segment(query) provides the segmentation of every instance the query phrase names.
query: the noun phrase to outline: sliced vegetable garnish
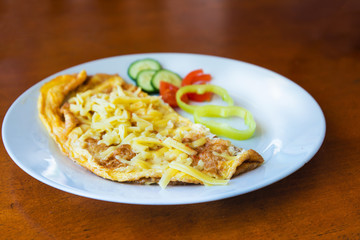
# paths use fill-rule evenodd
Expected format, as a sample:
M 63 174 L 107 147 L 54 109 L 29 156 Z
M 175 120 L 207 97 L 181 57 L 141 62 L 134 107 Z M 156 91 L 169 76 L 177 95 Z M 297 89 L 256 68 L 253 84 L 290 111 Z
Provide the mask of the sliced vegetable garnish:
M 204 74 L 202 69 L 198 69 L 193 71 L 186 75 L 186 76 L 183 80 L 181 85 L 183 86 L 197 84 L 205 84 L 212 80 L 212 76 L 209 74 Z M 190 100 L 198 102 L 210 101 L 213 95 L 213 94 L 209 92 L 203 94 L 189 93 L 187 94 L 189 99 Z
M 162 70 L 157 71 L 155 75 L 153 77 L 151 81 L 152 84 L 154 88 L 159 90 L 160 88 L 160 82 L 162 81 L 167 82 L 171 84 L 177 86 L 175 87 L 180 87 L 182 82 L 182 80 L 180 76 L 176 73 L 169 70 L 164 69 L 160 69 Z
M 148 59 L 144 59 L 138 60 L 132 63 L 131 64 L 128 69 L 128 75 L 129 75 L 131 79 L 135 81 L 137 79 L 137 75 L 143 70 L 150 70 L 148 69 L 155 70 L 160 70 L 161 68 L 161 67 L 160 63 L 156 60 L 147 58 Z
M 189 100 L 193 101 L 198 102 L 210 101 L 212 99 L 213 93 L 209 92 L 207 92 L 203 94 L 189 93 L 187 95 L 189 99 Z
M 162 81 L 160 83 L 160 96 L 162 97 L 163 101 L 167 103 L 172 107 L 178 107 L 178 105 L 175 97 L 177 92 L 179 88 L 168 82 Z M 182 102 L 188 102 L 188 99 L 186 95 L 185 95 L 181 98 Z
M 210 101 L 212 99 L 213 95 L 213 93 L 211 92 L 207 92 L 203 94 L 189 93 L 185 94 L 188 96 L 189 100 L 193 101 L 198 102 Z M 193 84 L 194 85 L 200 85 L 205 84 L 208 82 L 204 81 L 199 81 Z
M 176 99 L 178 106 L 187 112 L 193 114 L 196 108 L 198 108 L 201 106 L 190 105 L 183 102 L 181 97 L 185 94 L 190 93 L 192 93 L 203 94 L 207 92 L 211 92 L 216 94 L 220 96 L 229 106 L 233 106 L 233 100 L 225 89 L 215 85 L 207 84 L 205 85 L 190 85 L 182 87 L 176 92 Z
M 212 133 L 216 135 L 226 137 L 237 140 L 245 140 L 251 137 L 254 133 L 256 126 L 256 124 L 251 113 L 247 110 L 241 107 L 235 106 L 225 106 L 208 105 L 202 106 L 196 108 L 193 114 L 195 123 L 200 123 L 204 125 L 209 128 Z M 245 123 L 249 127 L 244 130 L 240 130 L 232 127 L 226 123 L 217 122 L 212 120 L 205 120 L 201 117 L 220 117 L 224 118 L 235 116 L 243 118 Z
M 157 71 L 158 70 L 147 69 L 149 70 L 143 70 L 138 73 L 136 81 L 138 86 L 143 90 L 148 93 L 152 93 L 156 92 L 156 89 L 152 86 L 151 81 L 151 80 L 153 76 Z
M 199 76 L 197 75 L 201 75 L 203 74 L 203 70 L 201 69 L 197 69 L 199 70 L 195 70 L 187 74 L 184 78 L 181 85 L 184 86 L 188 85 L 192 85 L 194 83 L 193 80 L 194 82 L 194 77 Z
M 195 84 L 200 81 L 204 82 L 208 82 L 211 81 L 212 77 L 210 74 L 202 74 L 195 76 L 193 79 L 193 84 Z

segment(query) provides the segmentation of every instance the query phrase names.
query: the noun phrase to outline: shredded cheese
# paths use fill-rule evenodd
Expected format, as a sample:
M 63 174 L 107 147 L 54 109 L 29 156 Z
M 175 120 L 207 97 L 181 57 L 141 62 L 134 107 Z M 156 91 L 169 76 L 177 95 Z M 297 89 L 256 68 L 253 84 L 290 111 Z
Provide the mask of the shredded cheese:
M 186 146 L 186 145 L 175 140 L 171 138 L 166 138 L 163 143 L 170 147 L 172 147 L 181 151 L 188 154 L 189 155 L 193 155 L 197 153 L 194 149 L 191 148 Z
M 81 122 L 81 126 L 74 129 L 73 134 L 77 136 L 78 142 L 71 143 L 79 145 L 78 153 L 87 156 L 89 162 L 94 160 L 85 148 L 89 138 L 97 140 L 97 144 L 104 144 L 108 147 L 96 155 L 105 160 L 121 145 L 127 144 L 131 145 L 131 150 L 137 155 L 130 160 L 123 159 L 118 156 L 114 157 L 123 164 L 123 172 L 135 172 L 139 170 L 153 170 L 161 173 L 159 184 L 162 188 L 166 187 L 173 178 L 188 176 L 197 179 L 206 185 L 225 185 L 229 180 L 216 179 L 202 172 L 204 165 L 203 161 L 199 160 L 196 167 L 192 167 L 192 160 L 191 156 L 197 154 L 196 148 L 203 146 L 207 141 L 206 135 L 210 132 L 195 124 L 193 128 L 188 120 L 183 118 L 163 103 L 160 97 L 150 96 L 139 96 L 141 90 L 127 91 L 118 86 L 120 81 L 116 76 L 92 89 L 77 94 L 68 100 L 70 104 L 69 109 Z M 185 144 L 181 141 L 186 137 L 192 137 L 200 132 L 204 134 L 196 140 Z M 233 160 L 233 157 L 220 155 L 226 159 Z M 113 174 L 121 171 L 117 168 Z
M 177 170 L 172 168 L 168 168 L 163 175 L 159 181 L 159 184 L 162 189 L 165 189 L 167 185 L 168 185 L 171 180 L 172 177 L 175 176 L 175 175 L 178 171 Z
M 177 170 L 187 174 L 199 180 L 205 184 L 212 185 L 225 185 L 227 184 L 229 180 L 221 180 L 213 178 L 192 167 L 174 161 L 169 164 L 169 167 Z

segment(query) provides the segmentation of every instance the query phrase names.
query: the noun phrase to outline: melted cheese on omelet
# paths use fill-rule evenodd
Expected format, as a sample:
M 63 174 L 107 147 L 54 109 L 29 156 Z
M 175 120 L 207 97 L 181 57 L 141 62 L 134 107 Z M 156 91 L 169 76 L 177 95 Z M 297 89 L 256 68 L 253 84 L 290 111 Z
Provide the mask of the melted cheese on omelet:
M 158 96 L 149 96 L 136 87 L 126 83 L 122 78 L 116 75 L 96 75 L 89 78 L 84 71 L 76 75 L 69 75 L 61 76 L 46 84 L 42 87 L 39 103 L 40 116 L 45 125 L 64 153 L 81 165 L 102 177 L 121 182 L 130 181 L 151 183 L 158 182 L 163 188 L 170 182 L 199 183 L 209 185 L 224 185 L 235 174 L 238 167 L 246 161 L 263 162 L 260 156 L 252 157 L 252 153 L 235 147 L 227 141 L 215 138 L 204 126 L 193 123 L 176 112 Z

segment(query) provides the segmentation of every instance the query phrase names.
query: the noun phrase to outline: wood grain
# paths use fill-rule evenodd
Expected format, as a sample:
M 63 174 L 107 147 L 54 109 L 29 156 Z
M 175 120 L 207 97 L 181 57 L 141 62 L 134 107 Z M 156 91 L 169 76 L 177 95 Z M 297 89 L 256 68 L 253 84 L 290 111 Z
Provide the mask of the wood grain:
M 33 1 L 0 1 L 0 113 L 2 118 L 15 99 L 28 88 L 47 76 L 64 69 L 88 61 L 116 55 L 147 52 L 179 52 L 208 54 L 232 58 L 260 65 L 286 76 L 304 88 L 315 98 L 322 108 L 326 118 L 327 132 L 323 146 L 310 162 L 290 176 L 272 185 L 254 192 L 224 200 L 206 203 L 178 206 L 148 206 L 111 203 L 84 198 L 60 191 L 44 184 L 26 174 L 13 162 L 1 144 L 0 170 L 0 239 L 340 239 L 360 239 L 360 126 L 359 122 L 360 116 L 360 2 L 356 0 L 301 1 L 291 0 L 260 0 L 256 1 L 214 0 L 203 0 L 107 1 L 93 0 Z

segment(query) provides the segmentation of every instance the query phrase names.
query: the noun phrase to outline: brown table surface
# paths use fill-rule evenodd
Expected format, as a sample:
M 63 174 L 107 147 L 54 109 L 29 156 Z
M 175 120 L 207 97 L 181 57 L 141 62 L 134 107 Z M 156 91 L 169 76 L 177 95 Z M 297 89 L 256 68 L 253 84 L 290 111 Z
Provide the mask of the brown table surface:
M 13 101 L 28 88 L 51 74 L 83 62 L 116 55 L 150 52 L 178 52 L 207 54 L 231 58 L 259 65 L 284 75 L 306 89 L 319 103 L 326 117 L 327 130 L 324 142 L 318 153 L 304 167 L 282 180 L 260 190 L 223 200 L 189 205 L 161 206 L 133 205 L 100 201 L 78 196 L 55 189 L 31 177 L 14 163 L 2 144 L 0 162 L 0 239 L 218 239 L 360 239 L 360 119 L 360 2 L 356 0 L 332 0 L 324 1 L 302 0 L 269 0 L 247 1 L 215 0 L 99 1 L 66 0 L 62 1 L 11 1 L 2 0 L 0 4 L 0 100 L 2 120 Z

